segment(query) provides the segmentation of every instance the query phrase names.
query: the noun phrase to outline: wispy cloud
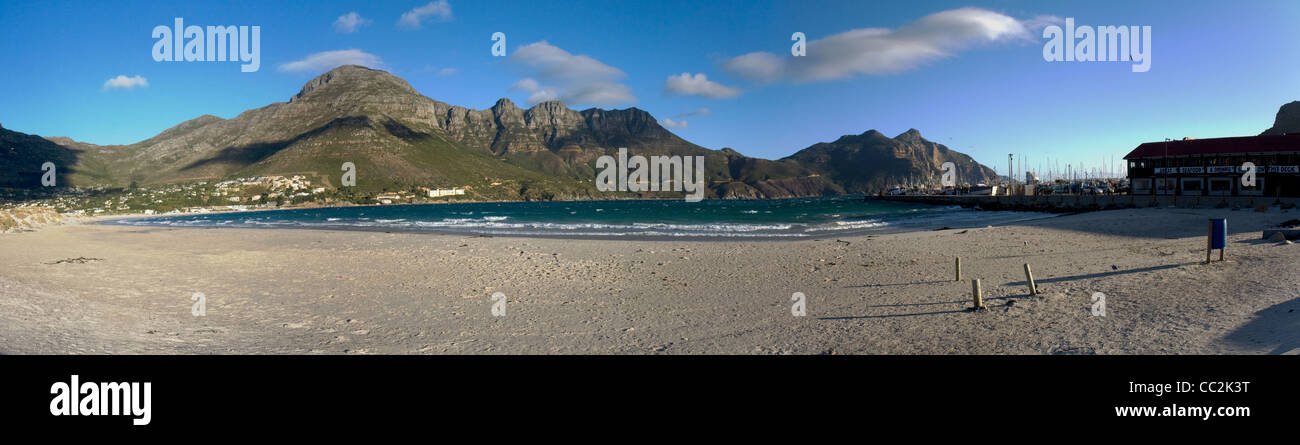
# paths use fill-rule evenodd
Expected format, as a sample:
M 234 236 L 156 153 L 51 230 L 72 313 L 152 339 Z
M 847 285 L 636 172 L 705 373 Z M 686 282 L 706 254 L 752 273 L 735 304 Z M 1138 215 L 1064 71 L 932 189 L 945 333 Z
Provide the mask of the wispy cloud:
M 437 0 L 411 10 L 402 14 L 397 24 L 400 28 L 411 29 L 418 29 L 422 26 L 422 22 L 428 18 L 433 18 L 443 21 L 449 21 L 452 17 L 452 9 L 450 4 L 445 0 Z
M 661 126 L 668 128 L 679 129 L 683 129 L 688 128 L 688 124 L 685 120 L 679 121 L 675 121 L 669 118 L 663 118 L 658 121 Z
M 361 16 L 356 12 L 349 12 L 349 13 L 339 16 L 333 24 L 333 26 L 336 32 L 347 34 L 357 32 L 361 26 L 370 24 L 372 21 Z
M 138 87 L 146 87 L 149 85 L 147 79 L 139 75 L 128 77 L 124 75 L 118 75 L 118 76 L 111 78 L 104 82 L 102 89 L 107 90 L 129 90 Z
M 278 70 L 284 72 L 323 72 L 342 65 L 359 65 L 374 68 L 384 67 L 382 61 L 379 57 L 357 49 L 347 49 L 314 53 L 301 60 L 286 63 L 279 66 Z
M 701 108 L 695 111 L 683 113 L 674 116 L 672 117 L 679 118 L 689 117 L 696 116 L 702 116 L 711 114 L 711 110 L 707 108 Z
M 675 129 L 685 129 L 689 127 L 688 122 L 683 118 L 695 116 L 702 116 L 710 114 L 711 110 L 707 108 L 701 108 L 694 111 L 677 114 L 671 118 L 662 118 L 657 122 L 663 127 Z
M 515 50 L 506 60 L 526 73 L 526 77 L 512 85 L 511 89 L 530 92 L 529 105 L 550 100 L 559 100 L 569 104 L 586 104 L 606 106 L 633 103 L 637 100 L 628 86 L 617 82 L 626 76 L 624 72 L 588 56 L 576 55 L 543 41 L 530 44 Z
M 853 29 L 821 39 L 807 42 L 806 57 L 781 56 L 768 52 L 752 52 L 722 62 L 722 68 L 732 74 L 760 83 L 784 80 L 799 82 L 827 81 L 861 75 L 889 75 L 915 68 L 925 63 L 951 56 L 974 45 L 1017 41 L 1033 41 L 1032 28 L 1042 26 L 1051 20 L 1050 15 L 1022 21 L 1000 13 L 973 7 L 966 7 L 931 14 L 897 29 L 873 28 Z
M 516 90 L 532 92 L 541 89 L 540 85 L 535 79 L 529 78 L 523 78 L 513 84 L 510 88 L 512 90 Z
M 780 79 L 784 74 L 786 61 L 779 56 L 768 52 L 754 52 L 729 59 L 722 64 L 723 69 L 733 74 L 755 82 L 768 83 Z
M 459 69 L 452 67 L 445 67 L 439 68 L 432 65 L 425 65 L 424 68 L 414 71 L 415 73 L 424 74 L 431 73 L 437 76 L 442 77 L 450 76 L 458 73 Z
M 693 95 L 711 98 L 730 98 L 738 96 L 740 92 L 738 88 L 729 87 L 713 81 L 708 80 L 706 75 L 702 73 L 692 75 L 688 73 L 683 73 L 679 75 L 670 75 L 665 83 L 664 90 L 664 95 Z

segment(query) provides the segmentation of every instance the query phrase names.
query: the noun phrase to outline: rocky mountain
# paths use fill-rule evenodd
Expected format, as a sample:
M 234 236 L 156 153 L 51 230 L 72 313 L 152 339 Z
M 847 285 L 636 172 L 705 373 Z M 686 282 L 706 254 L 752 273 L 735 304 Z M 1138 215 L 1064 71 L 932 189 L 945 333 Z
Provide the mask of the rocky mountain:
M 1279 135 L 1289 133 L 1300 133 L 1300 101 L 1295 101 L 1282 105 L 1276 115 L 1274 125 L 1260 134 L 1262 135 Z
M 35 159 L 50 159 L 59 164 L 69 186 L 176 183 L 275 174 L 302 174 L 336 188 L 343 161 L 356 164 L 358 189 L 373 190 L 471 186 L 471 197 L 483 199 L 593 199 L 613 197 L 594 188 L 595 159 L 625 146 L 634 154 L 704 156 L 709 198 L 773 198 L 867 192 L 900 182 L 900 178 L 921 178 L 936 174 L 939 163 L 957 161 L 962 177 L 992 178 L 992 172 L 966 156 L 921 138 L 914 130 L 892 139 L 873 131 L 810 147 L 778 161 L 747 157 L 732 149 L 711 150 L 686 141 L 659 125 L 652 115 L 636 108 L 571 110 L 560 102 L 543 102 L 525 110 L 504 98 L 488 109 L 476 110 L 443 103 L 421 95 L 405 81 L 386 72 L 358 66 L 340 66 L 312 80 L 288 100 L 244 112 L 230 120 L 208 115 L 186 121 L 146 140 L 126 146 L 97 146 L 60 138 L 41 138 L 4 130 L 0 165 L 23 165 L 0 178 L 0 187 L 29 186 Z
M 41 168 L 45 162 L 52 162 L 58 165 L 70 165 L 77 164 L 81 151 L 45 138 L 0 128 L 0 187 L 13 188 L 35 188 L 41 186 L 41 178 L 44 173 Z M 56 170 L 56 185 L 67 185 L 70 180 L 66 170 Z
M 859 135 L 845 135 L 833 142 L 815 144 L 783 159 L 793 161 L 823 175 L 850 193 L 869 193 L 894 186 L 938 184 L 943 162 L 955 163 L 957 182 L 973 184 L 992 181 L 997 177 L 993 170 L 976 162 L 969 156 L 924 139 L 917 130 L 911 129 L 891 139 L 875 130 L 870 130 Z

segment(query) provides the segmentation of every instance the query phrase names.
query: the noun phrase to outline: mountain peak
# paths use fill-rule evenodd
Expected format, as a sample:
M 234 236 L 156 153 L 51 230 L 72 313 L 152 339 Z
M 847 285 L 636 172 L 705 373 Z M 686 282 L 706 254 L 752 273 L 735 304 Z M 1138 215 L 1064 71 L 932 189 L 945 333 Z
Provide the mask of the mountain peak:
M 566 110 L 567 106 L 562 101 L 556 100 L 538 102 L 528 109 L 530 111 L 546 111 L 553 112 L 561 110 Z
M 850 192 L 871 192 L 897 186 L 925 185 L 931 182 L 939 166 L 946 162 L 954 162 L 958 175 L 971 183 L 982 182 L 994 177 L 994 171 L 964 154 L 924 140 L 916 129 L 910 129 L 895 138 L 890 138 L 873 129 L 858 135 L 846 135 L 833 142 L 814 144 L 784 159 L 792 160 L 815 172 L 820 172 Z
M 321 94 L 326 91 L 333 90 L 335 86 L 342 85 L 348 90 L 363 91 L 369 94 L 383 94 L 387 92 L 409 93 L 418 94 L 406 81 L 385 71 L 356 65 L 343 65 L 330 70 L 307 82 L 297 94 L 291 98 L 291 102 L 306 99 Z
M 1300 133 L 1300 101 L 1294 101 L 1289 103 L 1282 105 L 1277 112 L 1274 125 L 1270 128 L 1261 133 L 1261 135 L 1278 135 L 1290 133 Z
M 849 141 L 861 140 L 869 138 L 879 138 L 890 139 L 875 129 L 871 129 L 857 135 L 849 134 L 840 136 L 834 143 L 851 142 Z
M 916 128 L 911 128 L 905 132 L 895 137 L 895 139 L 902 140 L 919 140 L 923 139 L 920 132 Z
M 495 116 L 501 116 L 507 114 L 523 116 L 524 111 L 507 98 L 500 98 L 490 109 Z

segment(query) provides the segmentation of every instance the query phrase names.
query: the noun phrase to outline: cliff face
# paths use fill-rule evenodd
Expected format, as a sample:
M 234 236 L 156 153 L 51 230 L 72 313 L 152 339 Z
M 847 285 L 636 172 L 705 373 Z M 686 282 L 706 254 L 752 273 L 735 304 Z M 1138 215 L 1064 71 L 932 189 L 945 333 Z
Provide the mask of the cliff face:
M 1295 101 L 1282 105 L 1277 112 L 1273 126 L 1260 134 L 1262 135 L 1279 135 L 1289 133 L 1300 133 L 1300 101 Z
M 709 198 L 777 198 L 869 192 L 905 179 L 928 177 L 946 160 L 956 162 L 963 177 L 990 179 L 993 174 L 966 156 L 921 138 L 914 129 L 892 140 L 874 131 L 815 145 L 779 161 L 751 158 L 730 149 L 710 150 L 688 142 L 659 125 L 651 114 L 638 108 L 573 110 L 558 102 L 543 102 L 525 110 L 502 98 L 489 108 L 478 110 L 446 104 L 421 95 L 405 81 L 386 72 L 357 66 L 341 66 L 309 81 L 287 101 L 249 110 L 229 120 L 207 115 L 180 124 L 142 142 L 122 147 L 103 147 L 51 139 L 44 150 L 64 149 L 85 155 L 62 158 L 77 185 L 182 182 L 267 174 L 303 174 L 334 177 L 344 161 L 358 166 L 358 186 L 374 189 L 415 185 L 444 186 L 509 182 L 519 197 L 529 193 L 556 198 L 582 199 L 608 196 L 594 190 L 595 159 L 624 147 L 639 155 L 704 156 Z

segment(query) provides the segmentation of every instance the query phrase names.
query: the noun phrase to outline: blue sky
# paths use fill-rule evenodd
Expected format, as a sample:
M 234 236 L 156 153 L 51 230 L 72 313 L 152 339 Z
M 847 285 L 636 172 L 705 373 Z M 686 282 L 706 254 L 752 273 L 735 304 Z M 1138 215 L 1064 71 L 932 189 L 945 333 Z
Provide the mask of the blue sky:
M 708 148 L 731 147 L 747 155 L 779 159 L 811 144 L 876 128 L 890 137 L 914 127 L 927 137 L 1005 171 L 1007 153 L 1019 153 L 1031 168 L 1046 159 L 1099 166 L 1104 157 L 1118 158 L 1141 142 L 1172 138 L 1253 135 L 1269 126 L 1279 105 L 1300 98 L 1300 59 L 1292 30 L 1300 12 L 1300 1 L 1201 2 L 871 1 L 552 1 L 216 2 L 17 2 L 0 0 L 0 51 L 9 63 L 0 68 L 0 125 L 13 130 L 103 144 L 130 144 L 205 113 L 230 118 L 244 110 L 286 100 L 307 81 L 329 68 L 311 60 L 362 60 L 404 78 L 425 95 L 447 103 L 481 109 L 506 96 L 522 106 L 547 97 L 567 98 L 571 108 L 640 108 L 677 124 L 674 133 Z M 1152 27 L 1151 69 L 1146 73 L 1131 72 L 1131 62 L 1045 62 L 1040 26 L 1068 16 L 1081 25 L 1143 25 Z M 255 25 L 261 27 L 261 70 L 242 74 L 238 62 L 154 62 L 152 28 L 173 23 L 173 17 L 183 17 L 187 25 Z M 1025 29 L 980 28 L 973 34 L 944 29 L 945 21 L 924 18 L 945 12 Z M 768 53 L 784 71 L 761 80 L 764 67 L 738 63 L 751 53 Z M 806 33 L 810 55 L 786 63 L 795 31 Z M 105 82 L 118 76 L 145 78 L 147 86 L 111 89 Z M 508 57 L 491 56 L 493 32 L 505 32 Z M 335 25 L 349 12 L 361 17 L 354 29 Z M 873 32 L 884 33 L 884 38 L 860 37 Z

